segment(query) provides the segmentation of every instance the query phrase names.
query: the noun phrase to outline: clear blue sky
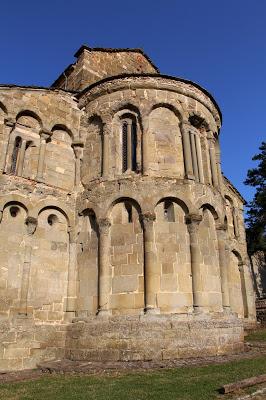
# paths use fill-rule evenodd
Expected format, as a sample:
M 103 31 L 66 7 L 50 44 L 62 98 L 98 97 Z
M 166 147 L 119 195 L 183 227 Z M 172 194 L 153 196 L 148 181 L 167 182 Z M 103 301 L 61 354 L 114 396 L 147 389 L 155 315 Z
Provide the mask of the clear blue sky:
M 93 1 L 87 0 L 46 0 L 42 1 L 30 0 L 10 0 L 1 2 L 0 43 L 1 50 L 0 83 L 49 86 L 62 70 L 74 60 L 73 55 L 82 43 L 94 47 L 142 47 L 163 73 L 188 79 L 200 84 L 212 94 L 218 103 L 223 114 L 223 125 L 221 131 L 222 167 L 225 174 L 248 201 L 253 195 L 253 190 L 243 185 L 247 170 L 255 164 L 250 160 L 257 151 L 261 141 L 266 139 L 266 126 L 264 121 L 266 110 L 266 0 L 193 0 L 187 1 L 175 0 L 136 0 L 132 1 L 112 0 Z

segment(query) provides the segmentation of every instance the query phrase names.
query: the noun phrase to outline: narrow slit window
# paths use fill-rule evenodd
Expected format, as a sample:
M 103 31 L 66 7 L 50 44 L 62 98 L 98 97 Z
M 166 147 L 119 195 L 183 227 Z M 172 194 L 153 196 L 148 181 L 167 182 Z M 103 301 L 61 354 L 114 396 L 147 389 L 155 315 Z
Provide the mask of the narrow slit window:
M 128 151 L 128 145 L 127 141 L 128 131 L 128 123 L 127 121 L 123 121 L 122 128 L 122 172 L 123 172 L 127 171 L 128 167 L 128 159 L 127 155 Z
M 135 118 L 133 115 L 124 115 L 121 122 L 122 136 L 122 152 L 121 156 L 122 160 L 122 172 L 131 171 L 137 171 L 137 126 Z
M 18 156 L 21 145 L 21 137 L 16 137 L 13 151 L 11 161 L 11 174 L 15 174 L 16 172 Z
M 175 222 L 174 207 L 174 203 L 172 201 L 168 200 L 167 199 L 164 203 L 164 217 L 167 222 Z

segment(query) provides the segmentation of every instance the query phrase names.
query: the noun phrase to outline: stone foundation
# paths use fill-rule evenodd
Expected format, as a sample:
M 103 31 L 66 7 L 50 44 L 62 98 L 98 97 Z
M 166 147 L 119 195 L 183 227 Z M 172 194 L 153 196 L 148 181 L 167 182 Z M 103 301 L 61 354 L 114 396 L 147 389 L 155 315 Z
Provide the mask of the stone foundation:
M 51 324 L 40 324 L 34 323 L 33 319 L 23 316 L 16 317 L 11 321 L 0 322 L 0 371 L 15 370 L 35 368 L 39 362 L 61 359 L 96 361 L 124 361 L 163 360 L 218 355 L 241 351 L 243 351 L 243 323 L 233 315 L 214 314 L 212 315 L 155 315 L 106 317 L 108 318 L 95 317 L 83 319 L 75 319 L 73 323 Z
M 9 320 L 0 322 L 0 372 L 4 371 L 19 370 L 35 368 L 40 361 L 47 361 L 64 358 L 65 350 L 65 341 L 67 329 L 67 324 L 39 324 L 34 322 L 33 318 L 29 318 L 25 316 L 19 316 Z
M 178 315 L 151 315 L 124 317 L 112 317 L 104 319 L 97 318 L 79 320 L 68 326 L 66 341 L 66 358 L 73 360 L 104 361 L 102 360 L 115 361 L 158 360 L 207 356 L 230 353 L 243 350 L 243 323 L 233 316 L 224 317 L 221 313 L 214 315 L 198 315 L 194 316 Z

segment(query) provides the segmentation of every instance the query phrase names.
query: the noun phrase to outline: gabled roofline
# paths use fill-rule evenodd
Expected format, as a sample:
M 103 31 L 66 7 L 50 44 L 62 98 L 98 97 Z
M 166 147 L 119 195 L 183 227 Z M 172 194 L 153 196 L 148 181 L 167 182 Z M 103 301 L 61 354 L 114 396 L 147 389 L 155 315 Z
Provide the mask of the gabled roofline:
M 57 78 L 51 85 L 50 87 L 52 88 L 56 87 L 57 83 L 63 78 L 67 78 L 65 77 L 67 76 L 73 71 L 75 67 L 74 66 L 75 64 L 74 63 L 69 65 L 68 66 Z
M 122 52 L 129 52 L 138 53 L 142 54 L 153 67 L 159 74 L 160 72 L 158 68 L 142 49 L 138 48 L 106 48 L 94 47 L 90 47 L 86 45 L 82 45 L 77 51 L 74 55 L 76 58 L 85 50 L 92 52 L 94 51 L 101 52 L 115 53 Z
M 158 68 L 152 61 L 144 52 L 142 49 L 138 48 L 92 48 L 86 45 L 82 45 L 77 51 L 74 55 L 74 57 L 78 58 L 82 53 L 85 50 L 92 52 L 96 51 L 99 52 L 117 53 L 118 52 L 133 52 L 142 54 L 157 72 L 159 74 L 160 72 Z M 74 70 L 75 63 L 72 63 L 66 68 L 65 69 L 51 85 L 51 87 L 55 87 L 61 79 L 62 79 Z

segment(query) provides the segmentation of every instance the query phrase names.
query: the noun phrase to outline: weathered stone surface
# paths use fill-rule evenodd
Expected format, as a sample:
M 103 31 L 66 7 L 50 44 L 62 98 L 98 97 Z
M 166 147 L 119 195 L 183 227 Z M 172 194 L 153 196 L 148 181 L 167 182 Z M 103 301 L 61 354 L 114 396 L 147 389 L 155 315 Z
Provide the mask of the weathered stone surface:
M 252 324 L 255 320 L 254 296 L 247 256 L 243 218 L 243 198 L 221 173 L 218 134 L 221 124 L 220 112 L 213 98 L 203 89 L 191 82 L 161 75 L 144 53 L 138 50 L 90 49 L 84 46 L 77 54 L 77 62 L 64 72 L 50 88 L 0 86 L 0 369 L 33 368 L 37 362 L 67 356 L 73 359 L 116 360 L 158 360 L 229 352 L 243 347 L 243 323 Z M 71 323 L 75 316 L 85 321 Z

